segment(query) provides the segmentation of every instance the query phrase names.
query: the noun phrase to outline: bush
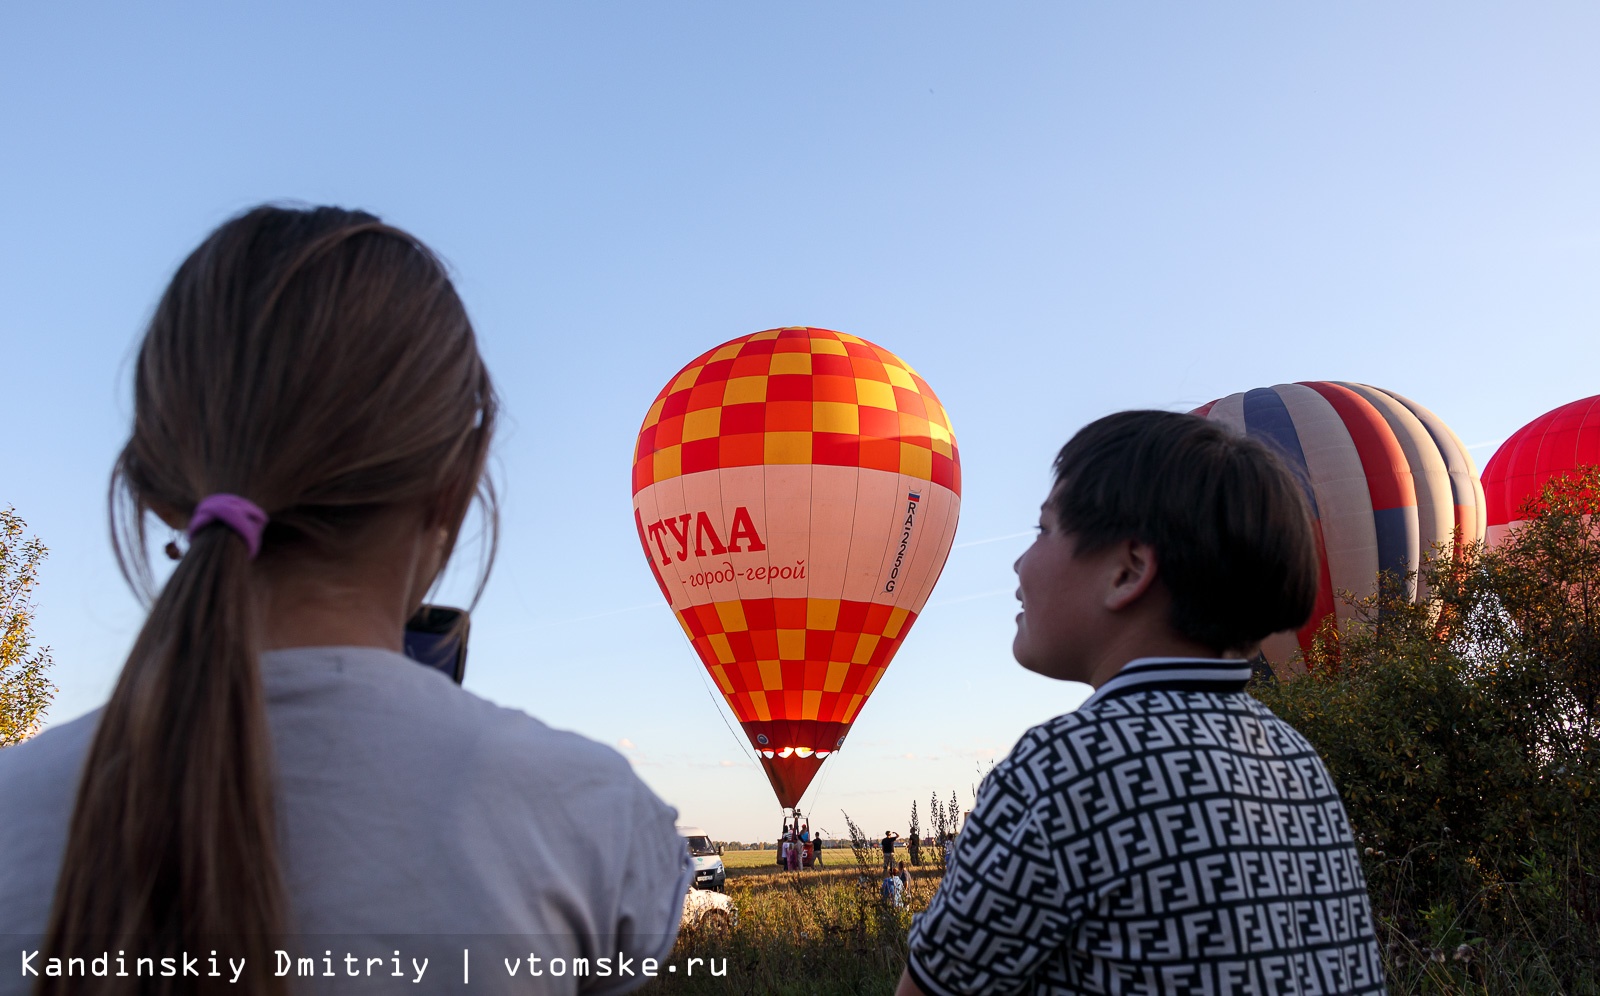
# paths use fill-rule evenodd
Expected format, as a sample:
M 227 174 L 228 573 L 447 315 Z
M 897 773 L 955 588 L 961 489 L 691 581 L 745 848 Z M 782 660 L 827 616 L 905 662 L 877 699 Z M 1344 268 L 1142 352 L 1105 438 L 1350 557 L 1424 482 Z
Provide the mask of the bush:
M 1316 745 L 1343 792 L 1366 872 L 1394 992 L 1600 992 L 1600 718 L 1595 691 L 1600 685 L 1600 565 L 1594 529 L 1600 470 L 1571 479 L 1554 482 L 1527 511 L 1533 518 L 1495 552 L 1472 547 L 1455 557 L 1439 551 L 1420 572 L 1434 598 L 1421 606 L 1404 599 L 1402 579 L 1386 575 L 1377 595 L 1358 604 L 1360 624 L 1340 634 L 1325 633 L 1308 656 L 1309 675 L 1289 683 L 1256 682 L 1251 691 Z

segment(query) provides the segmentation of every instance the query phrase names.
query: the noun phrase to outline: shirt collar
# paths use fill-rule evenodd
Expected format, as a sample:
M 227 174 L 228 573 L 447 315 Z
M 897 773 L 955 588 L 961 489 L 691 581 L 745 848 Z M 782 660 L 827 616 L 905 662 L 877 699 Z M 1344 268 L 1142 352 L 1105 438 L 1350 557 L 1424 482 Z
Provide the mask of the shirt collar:
M 1129 693 L 1158 690 L 1210 692 L 1224 694 L 1243 691 L 1252 675 L 1251 661 L 1240 659 L 1221 659 L 1152 657 L 1136 659 L 1128 663 L 1114 676 L 1094 692 L 1079 708 L 1083 708 L 1103 700 Z

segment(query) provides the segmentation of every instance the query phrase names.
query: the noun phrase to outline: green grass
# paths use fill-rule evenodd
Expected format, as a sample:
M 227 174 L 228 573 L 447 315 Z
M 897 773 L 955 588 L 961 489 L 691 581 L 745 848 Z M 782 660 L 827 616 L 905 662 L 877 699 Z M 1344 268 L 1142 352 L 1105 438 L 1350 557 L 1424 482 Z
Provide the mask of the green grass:
M 828 868 L 791 874 L 775 869 L 775 850 L 727 852 L 722 856 L 729 869 L 726 891 L 738 907 L 738 924 L 730 929 L 722 923 L 682 932 L 671 960 L 684 965 L 691 956 L 726 961 L 726 978 L 664 976 L 643 991 L 650 993 L 699 994 L 761 993 L 778 996 L 850 996 L 893 993 L 904 965 L 911 916 L 925 908 L 938 886 L 942 870 L 931 867 L 913 870 L 906 908 L 894 909 L 880 902 L 878 867 L 863 877 L 849 848 L 825 851 Z
M 730 874 L 746 872 L 753 869 L 763 871 L 777 871 L 775 849 L 758 850 L 725 851 L 722 856 L 724 863 Z
M 754 873 L 778 873 L 776 849 L 727 851 L 721 856 L 730 876 Z M 846 866 L 854 867 L 854 860 L 849 847 L 835 847 L 822 850 L 824 868 L 842 868 Z

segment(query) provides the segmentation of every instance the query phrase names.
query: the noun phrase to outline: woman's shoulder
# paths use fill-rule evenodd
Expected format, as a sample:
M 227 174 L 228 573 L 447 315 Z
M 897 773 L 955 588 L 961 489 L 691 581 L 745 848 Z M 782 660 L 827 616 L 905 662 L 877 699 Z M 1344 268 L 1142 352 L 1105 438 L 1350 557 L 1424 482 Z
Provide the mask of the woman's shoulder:
M 572 731 L 556 728 L 522 710 L 497 704 L 463 690 L 461 696 L 473 722 L 479 724 L 478 751 L 486 767 L 509 775 L 517 774 L 543 781 L 556 780 L 571 789 L 591 785 L 624 783 L 629 787 L 642 787 L 626 758 L 614 748 Z
M 99 722 L 101 710 L 97 709 L 75 719 L 52 725 L 37 735 L 20 743 L 0 750 L 0 798 L 7 799 L 7 809 L 12 808 L 11 803 L 23 800 L 33 803 L 37 797 L 64 794 L 70 798 L 75 791 L 78 777 Z
M 546 796 L 604 788 L 615 792 L 643 787 L 619 752 L 578 734 L 554 728 L 520 710 L 493 703 L 458 686 L 443 675 L 395 653 L 373 648 L 309 648 L 265 654 L 263 671 L 268 690 L 270 716 L 280 735 L 279 752 L 374 759 L 386 767 L 403 759 L 410 770 L 435 770 L 455 781 L 517 787 Z
M 0 821 L 0 934 L 29 935 L 41 931 L 54 893 L 55 880 L 75 799 L 80 774 L 101 715 L 98 710 L 76 719 L 54 725 L 31 739 L 0 750 L 0 806 L 6 814 Z

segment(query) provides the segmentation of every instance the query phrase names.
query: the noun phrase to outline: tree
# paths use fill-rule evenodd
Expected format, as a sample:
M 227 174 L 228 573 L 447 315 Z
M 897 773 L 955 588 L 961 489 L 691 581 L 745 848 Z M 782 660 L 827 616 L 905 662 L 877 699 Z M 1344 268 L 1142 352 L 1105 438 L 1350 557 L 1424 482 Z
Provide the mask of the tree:
M 1481 557 L 1481 568 L 1504 610 L 1500 618 L 1478 620 L 1488 625 L 1488 640 L 1512 643 L 1524 654 L 1547 663 L 1572 694 L 1585 721 L 1600 722 L 1600 520 L 1600 467 L 1590 467 L 1567 477 L 1554 479 L 1519 511 L 1524 520 L 1498 548 Z
M 31 627 L 35 611 L 30 594 L 37 581 L 37 571 L 49 551 L 37 537 L 23 541 L 26 524 L 10 506 L 0 512 L 0 749 L 19 742 L 39 732 L 44 712 L 57 690 L 45 675 L 52 662 L 48 648 L 32 648 Z
M 1324 758 L 1349 810 L 1396 992 L 1427 986 L 1516 977 L 1519 991 L 1597 991 L 1600 979 L 1600 717 L 1595 708 L 1600 682 L 1600 549 L 1595 530 L 1600 503 L 1600 470 L 1553 481 L 1524 512 L 1527 520 L 1494 550 L 1438 551 L 1420 571 L 1433 597 L 1419 606 L 1405 596 L 1407 579 L 1383 575 L 1376 595 L 1356 603 L 1358 623 L 1330 640 L 1318 639 L 1308 655 L 1309 673 L 1291 682 L 1252 684 L 1253 693 L 1308 738 Z

